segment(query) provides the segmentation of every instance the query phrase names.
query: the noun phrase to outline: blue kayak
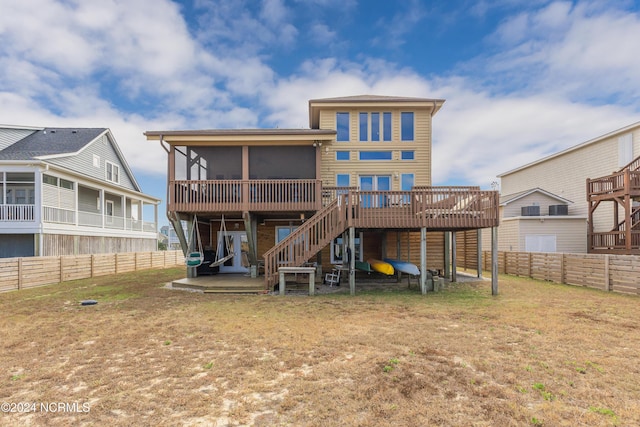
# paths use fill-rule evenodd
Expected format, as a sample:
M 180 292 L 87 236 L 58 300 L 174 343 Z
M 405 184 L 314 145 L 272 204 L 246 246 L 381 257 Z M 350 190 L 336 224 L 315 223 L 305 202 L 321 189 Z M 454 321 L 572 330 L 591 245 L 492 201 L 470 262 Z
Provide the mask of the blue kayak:
M 420 275 L 420 272 L 418 268 L 415 264 L 409 262 L 398 260 L 385 258 L 384 261 L 392 265 L 395 270 L 408 274 L 416 276 Z

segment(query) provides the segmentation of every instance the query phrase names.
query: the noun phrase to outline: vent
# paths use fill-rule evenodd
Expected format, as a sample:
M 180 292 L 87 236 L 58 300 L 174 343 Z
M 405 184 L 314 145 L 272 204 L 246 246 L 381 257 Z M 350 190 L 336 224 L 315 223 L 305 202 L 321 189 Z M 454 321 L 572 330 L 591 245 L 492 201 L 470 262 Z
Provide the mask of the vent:
M 551 216 L 568 215 L 568 206 L 566 205 L 550 205 L 549 208 L 549 215 Z
M 540 206 L 524 206 L 522 207 L 521 208 L 521 216 L 540 216 Z

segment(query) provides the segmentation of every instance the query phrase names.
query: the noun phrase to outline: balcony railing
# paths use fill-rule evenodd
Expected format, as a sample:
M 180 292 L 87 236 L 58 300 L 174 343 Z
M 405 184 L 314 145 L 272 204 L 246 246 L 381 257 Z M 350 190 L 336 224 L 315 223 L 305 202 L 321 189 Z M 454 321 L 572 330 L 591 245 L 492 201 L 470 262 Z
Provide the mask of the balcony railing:
M 23 222 L 34 221 L 34 205 L 18 204 L 13 205 L 0 205 L 0 221 L 5 222 Z
M 640 191 L 640 171 L 633 171 L 626 170 L 606 176 L 587 180 L 587 195 L 590 200 L 606 198 L 622 194 L 638 194 Z
M 313 179 L 293 179 L 257 180 L 184 180 L 171 182 L 168 207 L 170 211 L 194 212 L 267 211 L 294 211 L 317 210 L 321 207 L 321 181 Z
M 46 222 L 52 223 L 71 224 L 75 224 L 76 220 L 76 212 L 73 210 L 64 209 L 45 206 L 43 208 L 43 221 Z

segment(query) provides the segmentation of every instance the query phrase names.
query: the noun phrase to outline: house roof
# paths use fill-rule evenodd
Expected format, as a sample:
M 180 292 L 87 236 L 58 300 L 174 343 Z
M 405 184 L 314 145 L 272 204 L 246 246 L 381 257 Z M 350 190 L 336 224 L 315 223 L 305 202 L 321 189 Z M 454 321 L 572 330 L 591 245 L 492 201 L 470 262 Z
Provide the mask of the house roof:
M 555 199 L 563 203 L 572 204 L 573 202 L 569 200 L 537 187 L 535 188 L 515 193 L 508 195 L 500 195 L 500 206 L 504 206 L 534 193 L 538 192 Z
M 105 128 L 42 128 L 0 151 L 0 160 L 32 160 L 39 159 L 44 156 L 71 154 L 77 153 L 103 133 L 109 130 Z
M 640 127 L 640 121 L 639 121 L 595 138 L 584 142 L 551 155 L 542 158 L 532 162 L 500 174 L 496 176 L 500 178 L 505 176 L 525 169 L 569 153 L 618 135 L 626 133 L 636 128 Z
M 331 105 L 338 107 L 342 106 L 347 107 L 354 107 L 358 106 L 367 107 L 375 106 L 381 108 L 388 108 L 397 107 L 401 104 L 409 108 L 432 108 L 431 116 L 433 115 L 441 108 L 445 101 L 444 99 L 421 98 L 415 97 L 386 96 L 365 94 L 366 95 L 316 99 L 309 100 L 309 118 L 310 128 L 315 129 L 319 128 L 319 108 Z
M 220 129 L 186 130 L 149 131 L 143 132 L 148 140 L 162 140 L 171 144 L 189 142 L 190 144 L 197 143 L 223 142 L 227 143 L 233 141 L 253 141 L 258 144 L 267 141 L 271 143 L 275 141 L 280 142 L 293 142 L 308 141 L 309 144 L 317 140 L 324 140 L 333 138 L 336 134 L 336 130 L 306 129 L 288 129 L 271 128 L 267 129 Z

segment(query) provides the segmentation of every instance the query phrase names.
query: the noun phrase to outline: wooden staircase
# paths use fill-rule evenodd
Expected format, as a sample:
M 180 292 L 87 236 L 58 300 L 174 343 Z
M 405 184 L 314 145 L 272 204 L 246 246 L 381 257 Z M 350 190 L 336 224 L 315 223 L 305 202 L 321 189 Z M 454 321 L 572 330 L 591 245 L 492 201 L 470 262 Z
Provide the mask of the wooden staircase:
M 278 266 L 301 266 L 333 240 L 345 231 L 347 222 L 344 197 L 339 197 L 317 212 L 285 238 L 264 254 L 265 270 L 265 278 L 268 289 L 277 282 Z
M 596 253 L 614 253 L 635 254 L 640 253 L 640 207 L 637 203 L 640 199 L 640 157 L 638 157 L 617 171 L 608 176 L 587 180 L 587 196 L 589 203 L 589 252 Z M 593 214 L 602 202 L 613 202 L 613 212 L 614 226 L 609 232 L 593 232 Z M 624 213 L 622 222 L 618 220 L 620 209 Z

